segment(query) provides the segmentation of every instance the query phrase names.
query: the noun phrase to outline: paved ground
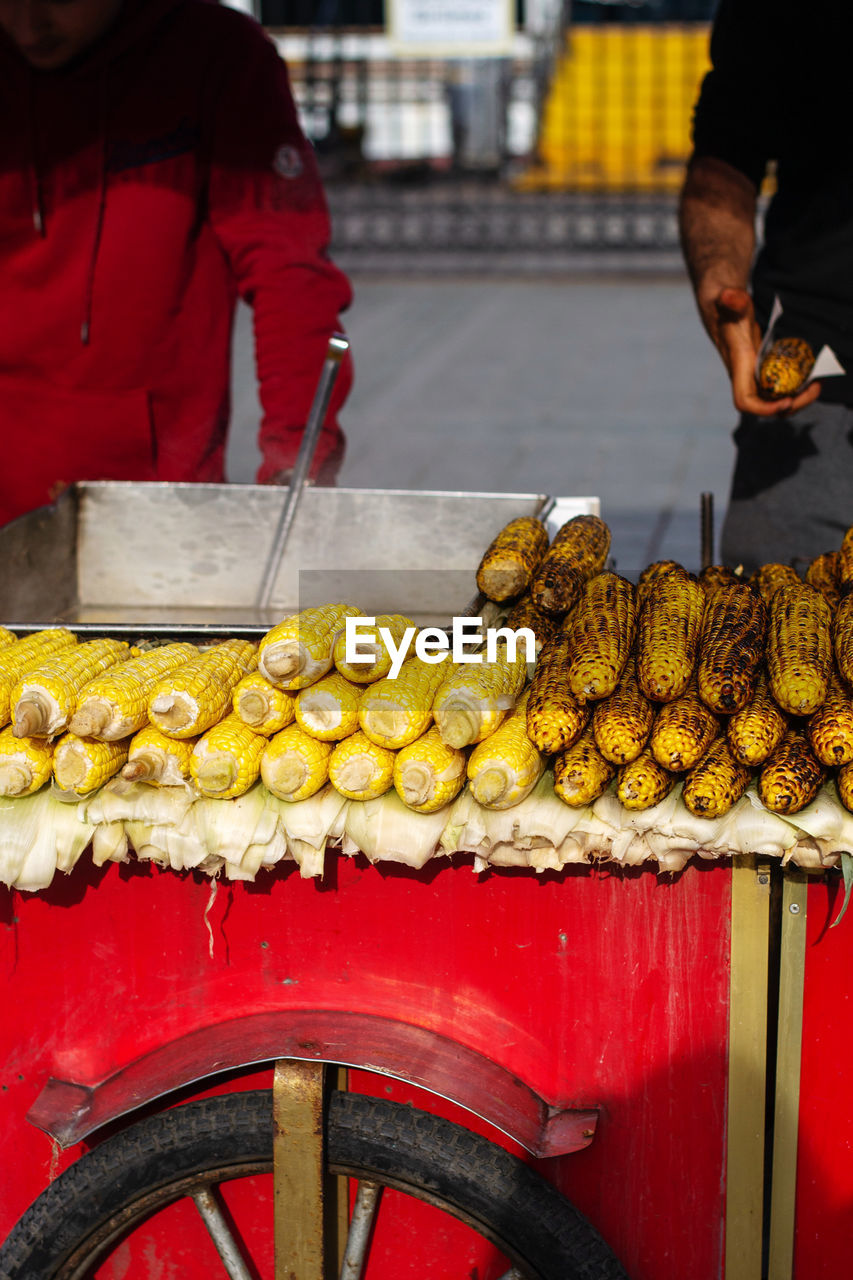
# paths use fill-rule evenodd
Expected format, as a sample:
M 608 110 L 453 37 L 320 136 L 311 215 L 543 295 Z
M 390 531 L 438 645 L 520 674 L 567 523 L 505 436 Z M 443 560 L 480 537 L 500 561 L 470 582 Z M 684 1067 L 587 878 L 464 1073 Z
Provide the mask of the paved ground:
M 343 418 L 350 448 L 339 482 L 352 486 L 598 495 L 613 532 L 613 552 L 619 569 L 629 574 L 657 557 L 675 557 L 696 569 L 700 553 L 699 499 L 704 490 L 714 494 L 717 527 L 722 517 L 733 456 L 730 434 L 734 419 L 722 366 L 701 329 L 686 282 L 678 278 L 636 279 L 371 278 L 354 272 L 355 304 L 345 320 L 355 357 L 356 383 Z M 235 414 L 229 465 L 231 480 L 251 480 L 256 465 L 253 438 L 258 419 L 247 312 L 241 312 L 235 344 Z

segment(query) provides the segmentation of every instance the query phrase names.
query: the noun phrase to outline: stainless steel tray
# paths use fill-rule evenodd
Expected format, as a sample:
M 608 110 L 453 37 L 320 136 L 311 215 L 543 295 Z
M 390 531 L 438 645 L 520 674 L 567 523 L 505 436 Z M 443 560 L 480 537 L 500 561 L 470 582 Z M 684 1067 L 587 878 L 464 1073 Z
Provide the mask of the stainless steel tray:
M 468 612 L 476 592 L 475 571 L 487 543 L 510 519 L 523 514 L 540 514 L 554 528 L 572 515 L 599 511 L 597 498 L 549 498 L 544 495 L 312 488 L 303 494 L 268 608 L 260 611 L 254 603 L 285 492 L 270 486 L 100 482 L 75 485 L 53 506 L 39 509 L 0 529 L 0 622 L 20 628 L 63 622 L 84 629 L 162 633 L 217 631 L 236 633 L 258 631 L 299 608 L 339 599 L 358 604 L 365 612 L 405 612 L 418 622 L 444 623 L 453 615 Z

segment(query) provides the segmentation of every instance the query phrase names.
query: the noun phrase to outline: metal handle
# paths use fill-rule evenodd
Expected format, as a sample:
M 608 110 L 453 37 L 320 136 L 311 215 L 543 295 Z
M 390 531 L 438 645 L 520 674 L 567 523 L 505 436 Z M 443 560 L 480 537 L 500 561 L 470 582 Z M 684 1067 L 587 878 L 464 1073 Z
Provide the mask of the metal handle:
M 288 538 L 313 458 L 342 361 L 349 349 L 349 341 L 343 334 L 335 333 L 330 339 L 326 357 L 306 424 L 287 495 L 278 521 L 273 540 L 265 565 L 256 599 L 256 608 L 263 609 L 268 607 Z

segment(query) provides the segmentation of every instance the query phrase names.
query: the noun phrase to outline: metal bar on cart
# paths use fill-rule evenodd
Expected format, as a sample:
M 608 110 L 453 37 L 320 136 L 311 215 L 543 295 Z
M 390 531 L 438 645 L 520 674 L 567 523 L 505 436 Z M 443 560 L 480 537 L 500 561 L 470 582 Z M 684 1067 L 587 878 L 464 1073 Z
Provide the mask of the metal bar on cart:
M 349 342 L 343 334 L 335 333 L 330 339 L 326 357 L 306 424 L 286 499 L 275 532 L 264 568 L 256 600 L 256 606 L 261 609 L 268 607 L 288 538 L 313 458 L 336 380 L 343 360 L 349 348 Z
M 322 1062 L 280 1058 L 275 1065 L 273 1084 L 273 1147 L 275 1280 L 331 1280 L 335 1250 L 328 1247 L 332 1216 L 336 1209 L 334 1192 L 325 1175 L 324 1146 L 324 1101 L 326 1065 Z

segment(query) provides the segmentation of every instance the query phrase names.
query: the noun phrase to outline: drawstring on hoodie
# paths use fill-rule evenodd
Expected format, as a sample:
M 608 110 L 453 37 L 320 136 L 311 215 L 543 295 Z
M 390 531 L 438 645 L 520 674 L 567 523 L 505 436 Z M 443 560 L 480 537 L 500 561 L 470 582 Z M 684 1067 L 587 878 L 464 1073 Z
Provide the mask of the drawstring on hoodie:
M 105 68 L 102 75 L 99 111 L 99 165 L 98 198 L 94 235 L 86 273 L 83 318 L 81 326 L 81 345 L 88 345 L 90 338 L 93 301 L 95 268 L 104 224 L 107 190 L 108 147 L 107 138 L 107 72 Z
M 28 170 L 33 223 L 36 233 L 43 238 L 45 234 L 45 222 L 44 218 L 41 183 L 38 162 L 35 123 L 35 84 L 32 76 L 28 78 L 29 100 L 28 120 L 30 135 L 30 147 L 31 163 Z

